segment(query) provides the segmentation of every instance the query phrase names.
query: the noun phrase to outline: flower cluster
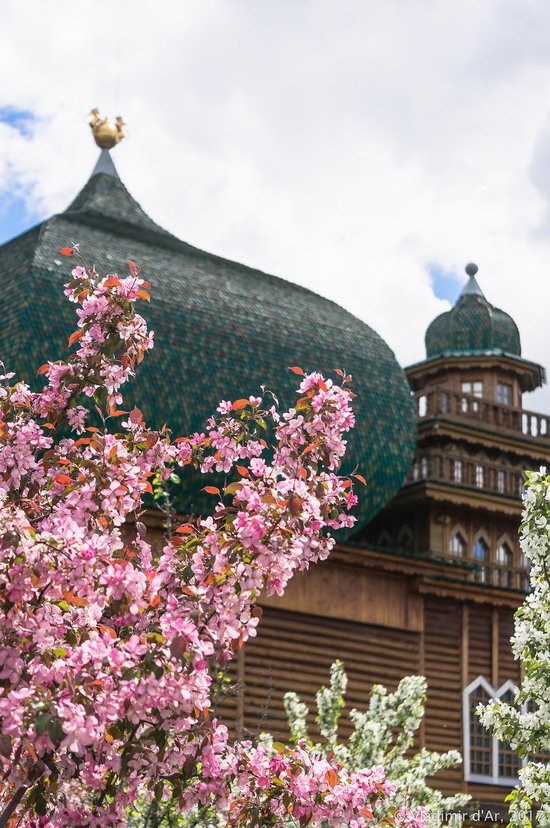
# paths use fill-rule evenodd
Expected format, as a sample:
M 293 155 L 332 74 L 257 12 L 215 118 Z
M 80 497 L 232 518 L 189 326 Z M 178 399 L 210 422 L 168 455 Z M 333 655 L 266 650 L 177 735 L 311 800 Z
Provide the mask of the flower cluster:
M 328 555 L 334 542 L 329 531 L 354 524 L 348 511 L 355 501 L 351 478 L 338 475 L 347 432 L 353 425 L 352 396 L 343 373 L 341 386 L 316 374 L 303 377 L 296 406 L 282 415 L 271 395 L 222 403 L 204 433 L 174 440 L 168 430 L 149 430 L 139 410 L 123 411 L 121 389 L 154 341 L 134 303 L 149 299 L 149 285 L 130 261 L 128 277 L 100 277 L 81 260 L 65 292 L 77 305 L 78 327 L 68 342 L 77 349 L 67 360 L 43 365 L 44 389 L 36 392 L 4 373 L 0 388 L 0 764 L 2 770 L 0 819 L 35 828 L 122 826 L 139 791 L 183 809 L 198 803 L 230 808 L 236 822 L 250 824 L 250 809 L 257 809 L 265 825 L 276 823 L 283 807 L 295 809 L 302 825 L 345 820 L 356 826 L 368 825 L 371 796 L 383 797 L 390 792 L 378 771 L 343 776 L 324 762 L 313 762 L 298 747 L 277 764 L 246 745 L 229 745 L 226 727 L 210 717 L 212 676 L 256 630 L 261 612 L 254 604 L 263 589 L 281 593 L 293 573 Z M 184 521 L 159 548 L 153 544 L 141 519 L 144 494 L 152 491 L 151 481 L 168 479 L 177 465 L 223 470 L 231 479 L 223 489 L 205 487 L 217 500 L 211 517 Z M 238 779 L 243 795 L 235 800 L 230 781 Z

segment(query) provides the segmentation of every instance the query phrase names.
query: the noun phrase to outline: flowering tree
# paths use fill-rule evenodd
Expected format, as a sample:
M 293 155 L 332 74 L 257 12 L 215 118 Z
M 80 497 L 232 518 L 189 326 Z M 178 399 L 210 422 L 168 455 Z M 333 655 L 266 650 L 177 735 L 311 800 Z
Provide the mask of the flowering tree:
M 394 693 L 389 693 L 383 685 L 375 685 L 371 691 L 368 709 L 363 712 L 353 709 L 348 714 L 354 729 L 346 743 L 339 739 L 339 721 L 345 706 L 347 679 L 343 663 L 337 660 L 331 667 L 329 687 L 324 687 L 316 693 L 317 716 L 316 721 L 321 737 L 321 742 L 313 742 L 307 724 L 308 708 L 294 692 L 285 693 L 284 701 L 292 743 L 301 746 L 313 757 L 322 757 L 330 762 L 336 761 L 350 773 L 366 767 L 382 766 L 386 776 L 396 786 L 391 798 L 391 808 L 405 807 L 410 809 L 429 808 L 430 825 L 435 828 L 447 814 L 464 808 L 472 798 L 467 793 L 447 797 L 427 784 L 427 779 L 442 771 L 460 765 L 463 759 L 458 751 L 452 750 L 443 754 L 423 749 L 411 756 L 411 751 L 424 715 L 427 684 L 423 676 L 409 676 L 402 679 Z M 158 825 L 168 828 L 198 828 L 205 825 L 211 828 L 227 828 L 227 818 L 210 808 L 206 811 L 197 807 L 178 817 L 173 808 L 167 807 L 158 812 Z M 130 818 L 131 828 L 144 828 L 151 810 L 143 800 Z M 259 742 L 272 756 L 281 748 L 270 734 L 262 733 Z M 286 822 L 287 828 L 295 828 L 290 816 Z M 455 823 L 460 825 L 461 819 L 458 814 Z
M 544 754 L 539 761 L 531 758 L 519 772 L 520 784 L 509 797 L 511 824 L 518 826 L 531 826 L 530 812 L 533 805 L 539 803 L 538 824 L 545 826 L 550 825 L 550 764 L 544 758 L 548 759 L 550 747 L 550 576 L 549 567 L 550 537 L 550 476 L 543 467 L 539 472 L 527 473 L 527 484 L 523 499 L 524 507 L 521 531 L 521 550 L 530 562 L 531 591 L 516 614 L 512 647 L 515 658 L 521 661 L 523 676 L 518 694 L 512 705 L 496 699 L 478 709 L 484 723 L 502 741 L 524 758 Z
M 348 510 L 356 501 L 350 480 L 337 474 L 345 448 L 344 435 L 355 423 L 345 375 L 340 386 L 316 374 L 302 377 L 297 406 L 280 416 L 275 400 L 263 396 L 222 403 L 204 433 L 173 440 L 168 430 L 149 430 L 139 410 L 123 411 L 121 389 L 154 341 L 134 304 L 149 299 L 149 285 L 130 261 L 130 275 L 100 277 L 81 260 L 64 292 L 77 307 L 78 327 L 68 342 L 77 349 L 66 361 L 44 364 L 38 371 L 47 380 L 42 391 L 34 392 L 5 372 L 0 389 L 0 757 L 2 767 L 0 824 L 47 828 L 121 826 L 140 788 L 159 800 L 172 800 L 180 808 L 213 802 L 228 809 L 235 825 L 273 825 L 289 814 L 302 825 L 370 824 L 393 789 L 380 768 L 349 773 L 327 758 L 315 757 L 301 746 L 272 755 L 247 743 L 229 746 L 226 727 L 209 717 L 211 677 L 255 631 L 261 614 L 254 601 L 263 589 L 281 594 L 293 573 L 328 555 L 334 542 L 329 531 L 354 524 Z M 224 472 L 235 478 L 221 489 L 205 487 L 217 500 L 212 517 L 182 523 L 158 552 L 151 545 L 141 518 L 143 494 L 152 491 L 151 480 L 167 480 L 174 466 L 194 463 L 204 471 Z M 402 810 L 399 821 L 409 823 L 411 816 Z
M 347 678 L 343 664 L 337 660 L 331 667 L 329 687 L 320 689 L 316 694 L 317 712 L 316 720 L 322 739 L 320 743 L 312 744 L 307 725 L 308 709 L 293 692 L 285 695 L 285 706 L 294 745 L 306 738 L 310 752 L 333 757 L 350 772 L 364 767 L 383 766 L 387 777 L 396 785 L 392 800 L 392 806 L 406 806 L 414 808 L 428 806 L 432 813 L 446 813 L 465 807 L 471 796 L 464 794 L 447 797 L 427 784 L 427 779 L 442 771 L 460 765 L 463 759 L 458 751 L 451 750 L 443 754 L 425 749 L 410 755 L 424 715 L 427 686 L 426 679 L 421 676 L 408 676 L 402 679 L 394 693 L 389 693 L 383 685 L 374 685 L 370 693 L 369 707 L 364 711 L 353 709 L 348 713 L 354 730 L 346 743 L 339 740 L 339 720 L 345 705 Z

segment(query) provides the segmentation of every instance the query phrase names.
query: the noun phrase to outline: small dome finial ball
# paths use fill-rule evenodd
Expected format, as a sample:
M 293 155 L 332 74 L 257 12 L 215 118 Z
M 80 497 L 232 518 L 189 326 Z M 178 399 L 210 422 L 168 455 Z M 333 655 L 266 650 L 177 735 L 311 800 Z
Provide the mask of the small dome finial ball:
M 465 271 L 468 276 L 475 276 L 478 271 L 478 266 L 474 263 L 468 263 L 465 268 Z

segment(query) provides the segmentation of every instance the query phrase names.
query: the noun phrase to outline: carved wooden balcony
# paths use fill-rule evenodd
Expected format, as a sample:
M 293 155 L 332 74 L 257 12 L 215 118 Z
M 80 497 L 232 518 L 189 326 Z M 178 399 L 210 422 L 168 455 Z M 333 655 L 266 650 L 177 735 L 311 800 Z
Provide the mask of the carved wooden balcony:
M 421 480 L 430 481 L 439 481 L 473 489 L 477 489 L 514 497 L 519 499 L 523 490 L 525 477 L 522 470 L 513 466 L 491 462 L 481 458 L 470 457 L 466 454 L 439 449 L 418 449 L 415 455 L 414 461 L 404 485 L 412 484 Z
M 451 420 L 472 422 L 476 421 L 499 432 L 511 433 L 546 443 L 550 446 L 550 416 L 505 405 L 452 390 L 443 386 L 433 386 L 415 394 L 418 421 L 422 421 L 430 418 L 441 417 Z

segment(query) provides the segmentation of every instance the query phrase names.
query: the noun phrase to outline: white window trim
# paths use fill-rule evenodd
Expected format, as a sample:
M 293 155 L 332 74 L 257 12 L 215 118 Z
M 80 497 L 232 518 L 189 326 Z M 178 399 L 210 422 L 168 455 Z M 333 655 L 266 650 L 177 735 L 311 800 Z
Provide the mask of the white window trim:
M 519 781 L 517 777 L 499 777 L 499 741 L 496 737 L 492 737 L 492 776 L 471 773 L 470 714 L 470 707 L 469 700 L 472 693 L 481 686 L 491 699 L 499 699 L 509 691 L 514 691 L 518 688 L 511 679 L 507 681 L 496 691 L 482 675 L 475 679 L 463 691 L 463 727 L 464 749 L 464 777 L 465 781 L 509 787 Z M 528 759 L 524 758 L 519 760 L 523 768 L 526 764 Z

